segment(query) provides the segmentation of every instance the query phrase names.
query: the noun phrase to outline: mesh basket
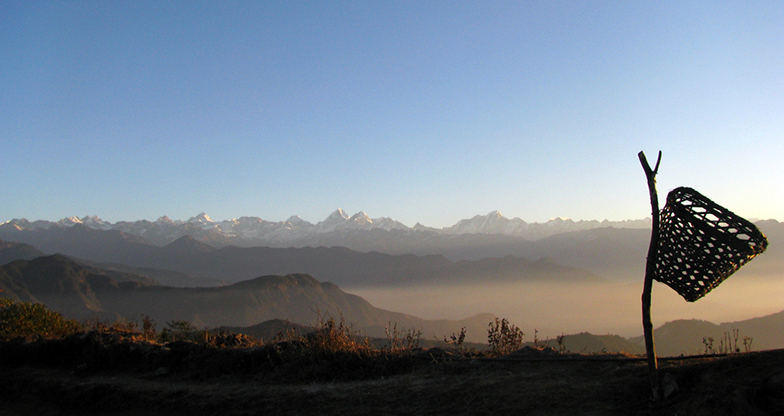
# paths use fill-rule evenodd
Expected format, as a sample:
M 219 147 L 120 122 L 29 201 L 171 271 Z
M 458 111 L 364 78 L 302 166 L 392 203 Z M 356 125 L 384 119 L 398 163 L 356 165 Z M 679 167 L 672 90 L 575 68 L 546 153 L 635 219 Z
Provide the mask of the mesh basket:
M 766 238 L 755 225 L 710 200 L 691 188 L 682 187 L 669 192 L 665 206 L 661 211 L 658 252 L 654 279 L 669 286 L 691 303 L 701 298 L 751 259 L 765 250 L 768 243 Z

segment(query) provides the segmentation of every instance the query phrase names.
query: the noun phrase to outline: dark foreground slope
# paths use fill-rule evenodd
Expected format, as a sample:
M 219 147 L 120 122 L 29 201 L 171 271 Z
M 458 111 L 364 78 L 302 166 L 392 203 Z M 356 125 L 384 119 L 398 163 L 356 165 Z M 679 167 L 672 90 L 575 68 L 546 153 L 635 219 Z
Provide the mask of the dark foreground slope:
M 367 357 L 322 357 L 286 367 L 288 344 L 278 351 L 264 348 L 216 352 L 218 365 L 210 360 L 210 352 L 180 342 L 152 355 L 149 345 L 124 344 L 115 346 L 127 359 L 113 361 L 97 352 L 112 348 L 110 341 L 100 340 L 100 349 L 93 349 L 89 359 L 71 348 L 70 360 L 56 360 L 57 350 L 43 346 L 42 342 L 31 344 L 33 351 L 21 352 L 22 344 L 5 346 L 0 364 L 0 413 L 4 415 L 200 415 L 411 415 L 491 415 L 506 414 L 551 415 L 584 414 L 597 415 L 784 415 L 784 350 L 660 362 L 662 371 L 671 374 L 680 388 L 664 404 L 654 405 L 648 399 L 647 369 L 644 361 L 598 356 L 546 356 L 546 360 L 526 359 L 488 359 L 445 356 L 442 350 L 425 351 L 401 357 L 381 356 L 381 364 Z M 142 357 L 147 350 L 148 359 L 134 360 L 127 357 Z M 171 371 L 160 371 L 161 365 Z

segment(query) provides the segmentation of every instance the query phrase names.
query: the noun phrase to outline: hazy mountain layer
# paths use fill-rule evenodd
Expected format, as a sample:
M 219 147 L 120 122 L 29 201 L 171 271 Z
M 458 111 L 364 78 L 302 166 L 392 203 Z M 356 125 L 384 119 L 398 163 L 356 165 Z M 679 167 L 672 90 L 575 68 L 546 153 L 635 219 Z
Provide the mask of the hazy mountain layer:
M 9 253 L 24 247 L 28 254 L 37 249 L 47 253 L 59 252 L 103 264 L 110 263 L 115 271 L 143 275 L 170 284 L 198 287 L 192 275 L 219 280 L 250 279 L 264 275 L 309 274 L 321 281 L 332 281 L 384 308 L 410 313 L 429 318 L 461 318 L 483 312 L 492 312 L 521 324 L 530 332 L 533 327 L 545 331 L 551 337 L 563 332 L 619 333 L 626 336 L 640 334 L 639 299 L 649 235 L 647 230 L 601 228 L 560 234 L 534 241 L 511 236 L 486 234 L 434 235 L 417 243 L 434 251 L 446 249 L 468 255 L 486 253 L 476 256 L 482 261 L 457 261 L 442 255 L 394 255 L 337 248 L 216 248 L 187 237 L 160 248 L 138 237 L 115 230 L 101 231 L 78 225 L 32 230 L 13 230 L 14 238 L 36 247 L 8 245 Z M 655 285 L 654 315 L 663 322 L 691 318 L 719 322 L 734 321 L 778 312 L 784 266 L 784 224 L 771 220 L 756 223 L 770 242 L 767 250 L 699 302 L 689 305 L 664 285 Z M 390 247 L 401 230 L 355 231 L 369 243 Z M 604 277 L 624 278 L 619 287 L 580 283 L 590 281 L 590 275 L 581 268 Z M 480 338 L 485 329 L 470 334 Z M 548 285 L 559 280 L 570 284 Z M 0 229 L 0 237 L 10 240 Z M 350 242 L 350 232 L 344 235 Z M 533 261 L 542 257 L 550 260 Z
M 452 334 L 464 326 L 473 331 L 483 331 L 494 316 L 487 314 L 460 321 L 427 321 L 410 315 L 378 309 L 360 297 L 346 293 L 332 283 L 320 283 L 308 275 L 264 276 L 227 286 L 210 288 L 176 288 L 157 285 L 140 277 L 83 266 L 60 255 L 53 255 L 28 261 L 19 260 L 0 267 L 0 286 L 4 296 L 16 300 L 42 303 L 68 316 L 83 319 L 116 319 L 120 317 L 137 320 L 143 315 L 148 315 L 161 324 L 174 320 L 188 320 L 201 327 L 236 326 L 249 326 L 273 319 L 282 319 L 301 324 L 315 324 L 320 316 L 342 318 L 370 336 L 383 337 L 385 327 L 391 323 L 401 330 L 410 328 L 420 330 L 428 334 Z
M 510 256 L 469 261 L 452 261 L 440 255 L 421 256 L 411 255 L 392 255 L 375 252 L 363 253 L 340 247 L 297 248 L 239 247 L 230 246 L 217 249 L 186 236 L 164 247 L 157 247 L 117 230 L 100 231 L 78 225 L 71 227 L 62 227 L 19 232 L 15 237 L 48 253 L 59 253 L 100 263 L 122 264 L 136 267 L 169 270 L 203 278 L 234 282 L 269 274 L 278 275 L 301 273 L 313 275 L 322 281 L 329 281 L 345 287 L 373 287 L 476 282 L 519 281 L 523 280 L 576 281 L 597 278 L 591 273 L 545 260 L 534 261 L 519 257 Z
M 630 279 L 639 279 L 643 274 L 651 230 L 636 229 L 596 228 L 587 230 L 559 234 L 533 241 L 508 235 L 479 234 L 443 235 L 422 233 L 417 236 L 397 230 L 387 231 L 379 229 L 367 231 L 335 232 L 327 234 L 338 246 L 365 253 L 375 252 L 388 254 L 440 255 L 450 260 L 472 260 L 510 256 L 536 260 L 546 257 L 561 265 L 587 270 L 602 277 Z M 155 268 L 169 268 L 176 271 L 221 280 L 234 281 L 267 273 L 282 274 L 303 272 L 344 285 L 347 281 L 333 275 L 321 275 L 322 271 L 315 268 L 254 269 L 242 272 L 240 277 L 227 277 L 218 273 L 204 273 L 193 268 L 178 267 L 174 258 L 201 253 L 209 257 L 216 248 L 190 238 L 182 238 L 161 249 L 141 238 L 116 230 L 99 231 L 83 226 L 18 229 L 7 224 L 0 226 L 0 238 L 29 244 L 46 253 L 61 253 L 80 258 L 105 263 L 113 263 Z M 766 234 L 770 243 L 767 251 L 744 267 L 744 274 L 780 275 L 784 267 L 784 224 L 774 220 L 757 222 L 762 232 Z M 288 253 L 282 251 L 267 251 L 267 262 L 273 262 L 269 255 Z M 328 241 L 313 247 L 328 247 Z M 230 265 L 226 270 L 241 269 Z
M 609 353 L 645 354 L 645 347 L 636 343 L 617 335 L 596 335 L 585 332 L 575 334 L 563 335 L 559 346 L 558 338 L 554 339 L 540 340 L 536 343 L 531 342 L 524 344 L 527 346 L 544 346 L 553 348 L 557 351 L 583 354 L 602 353 Z
M 657 355 L 664 356 L 691 355 L 716 352 L 745 352 L 747 348 L 754 351 L 784 348 L 784 310 L 777 313 L 761 317 L 741 321 L 716 324 L 701 320 L 678 320 L 669 322 L 654 330 L 655 343 Z M 631 339 L 640 345 L 645 345 L 642 337 Z
M 464 328 L 480 341 L 494 315 L 484 314 L 460 321 L 426 320 L 409 315 L 375 308 L 362 298 L 344 292 L 331 283 L 320 283 L 308 275 L 263 276 L 228 286 L 212 288 L 176 288 L 161 286 L 137 276 L 80 265 L 62 256 L 57 255 L 37 258 L 31 261 L 19 260 L 0 267 L 0 286 L 4 297 L 22 301 L 39 302 L 70 317 L 82 319 L 138 319 L 143 315 L 148 315 L 161 324 L 174 320 L 188 320 L 202 327 L 232 327 L 253 333 L 260 331 L 259 323 L 283 320 L 301 325 L 315 325 L 320 316 L 342 318 L 366 336 L 385 338 L 385 327 L 396 324 L 399 330 L 412 329 L 421 330 L 424 337 L 440 339 Z M 704 353 L 707 348 L 704 339 L 713 338 L 710 352 L 780 348 L 784 345 L 784 311 L 769 316 L 718 325 L 698 320 L 679 320 L 668 323 L 655 330 L 657 354 L 663 356 Z M 618 351 L 640 353 L 642 338 L 626 340 L 617 336 L 596 336 L 588 334 L 578 334 L 565 337 L 564 349 L 575 352 Z M 558 349 L 558 343 L 551 338 L 548 345 Z
M 603 277 L 637 279 L 644 269 L 650 235 L 650 228 L 619 228 L 639 224 L 634 221 L 617 223 L 599 222 L 574 222 L 559 219 L 548 222 L 548 236 L 532 241 L 519 235 L 498 233 L 499 228 L 489 226 L 498 222 L 510 224 L 514 220 L 498 219 L 496 215 L 478 216 L 465 222 L 479 225 L 474 227 L 460 226 L 460 231 L 440 232 L 416 227 L 409 229 L 362 228 L 358 225 L 352 228 L 353 220 L 334 214 L 318 226 L 310 226 L 313 231 L 307 239 L 267 240 L 265 246 L 282 248 L 303 247 L 344 247 L 355 251 L 391 254 L 441 255 L 452 261 L 514 256 L 534 260 L 546 257 L 559 264 L 586 270 Z M 49 254 L 58 252 L 93 261 L 133 264 L 131 260 L 142 257 L 154 257 L 156 252 L 150 240 L 170 244 L 183 236 L 189 236 L 206 245 L 196 249 L 180 246 L 196 244 L 186 239 L 168 248 L 182 250 L 202 250 L 206 252 L 228 244 L 258 246 L 265 242 L 261 240 L 233 240 L 215 230 L 224 230 L 208 220 L 206 215 L 182 222 L 161 219 L 155 223 L 139 221 L 132 227 L 124 223 L 122 232 L 93 217 L 55 223 L 41 221 L 13 220 L 0 226 L 0 238 L 9 241 L 25 242 Z M 784 267 L 784 225 L 774 220 L 756 222 L 771 242 L 767 252 L 745 267 L 758 274 L 780 274 Z M 163 239 L 156 237 L 157 230 L 167 230 L 166 225 L 181 230 Z M 298 221 L 292 232 L 303 229 Z M 106 229 L 102 235 L 88 231 Z M 243 217 L 239 222 L 248 223 L 247 217 Z M 251 273 L 248 278 L 259 273 Z
M 7 242 L 0 239 L 0 265 L 2 265 L 12 261 L 21 259 L 26 260 L 31 260 L 37 257 L 44 255 L 44 253 L 32 246 L 28 244 L 13 242 Z

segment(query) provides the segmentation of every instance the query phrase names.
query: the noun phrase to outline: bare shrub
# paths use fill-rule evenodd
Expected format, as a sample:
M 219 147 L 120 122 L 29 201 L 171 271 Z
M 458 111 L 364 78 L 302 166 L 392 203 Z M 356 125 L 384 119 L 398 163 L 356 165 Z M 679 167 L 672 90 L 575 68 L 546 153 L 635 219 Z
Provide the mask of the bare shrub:
M 524 334 L 520 329 L 513 325 L 505 318 L 501 319 L 495 318 L 495 321 L 489 323 L 488 332 L 488 341 L 492 355 L 502 355 L 510 353 L 517 350 L 522 346 Z
M 459 351 L 463 352 L 463 346 L 466 336 L 466 327 L 462 327 L 458 335 L 454 333 L 450 336 L 450 341 L 444 336 L 444 342 L 448 345 L 453 345 Z
M 309 347 L 322 352 L 334 353 L 339 352 L 347 352 L 352 353 L 367 352 L 372 349 L 368 339 L 364 337 L 360 337 L 357 332 L 349 325 L 345 321 L 341 314 L 339 321 L 335 321 L 332 317 L 325 319 L 319 315 L 318 329 L 304 337 L 306 342 Z
M 419 347 L 422 331 L 414 329 L 398 330 L 397 325 L 390 322 L 385 328 L 385 333 L 387 340 L 387 347 L 391 352 L 398 353 L 410 353 Z

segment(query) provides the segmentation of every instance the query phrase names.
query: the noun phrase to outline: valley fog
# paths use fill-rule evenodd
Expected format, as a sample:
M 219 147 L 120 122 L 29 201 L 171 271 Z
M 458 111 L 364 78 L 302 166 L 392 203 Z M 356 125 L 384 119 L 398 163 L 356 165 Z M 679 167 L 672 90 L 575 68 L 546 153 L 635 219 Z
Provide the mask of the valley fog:
M 587 332 L 599 335 L 616 334 L 626 337 L 642 336 L 641 311 L 642 275 L 639 282 L 615 281 L 584 283 L 528 283 L 445 285 L 422 286 L 415 288 L 344 288 L 348 292 L 361 296 L 377 307 L 430 319 L 464 319 L 487 311 L 501 318 L 506 318 L 525 332 L 527 342 L 533 339 L 534 329 L 538 330 L 539 339 L 554 339 L 557 335 Z M 775 313 L 784 309 L 784 283 L 781 278 L 765 277 L 745 277 L 738 272 L 697 302 L 689 303 L 667 286 L 654 281 L 652 312 L 654 327 L 658 327 L 669 321 L 684 319 L 697 319 L 718 323 L 738 321 Z M 486 333 L 477 334 L 467 333 L 467 340 L 486 343 Z M 432 338 L 434 334 L 422 334 L 426 338 Z

